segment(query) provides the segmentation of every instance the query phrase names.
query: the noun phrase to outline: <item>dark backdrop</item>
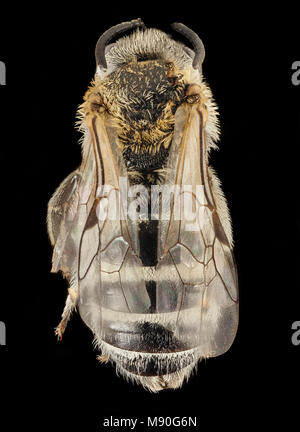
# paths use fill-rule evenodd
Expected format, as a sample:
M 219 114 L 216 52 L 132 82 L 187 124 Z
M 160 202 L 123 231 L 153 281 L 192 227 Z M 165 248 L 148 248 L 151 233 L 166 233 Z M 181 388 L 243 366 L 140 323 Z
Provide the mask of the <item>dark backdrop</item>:
M 300 59 L 296 12 L 288 3 L 262 11 L 262 5 L 253 4 L 219 9 L 217 3 L 209 9 L 200 4 L 163 4 L 145 3 L 139 7 L 124 5 L 83 2 L 77 5 L 3 6 L 0 58 L 7 65 L 7 85 L 0 87 L 1 107 L 1 147 L 3 255 L 0 320 L 6 323 L 8 345 L 0 347 L 1 383 L 1 420 L 6 413 L 11 431 L 19 427 L 41 430 L 50 425 L 53 430 L 100 430 L 104 417 L 183 416 L 198 416 L 198 428 L 219 426 L 242 431 L 246 423 L 256 427 L 283 419 L 290 423 L 295 419 L 296 399 L 292 390 L 298 391 L 300 348 L 291 344 L 292 322 L 300 320 L 299 301 L 299 256 L 297 244 L 299 239 L 298 187 L 299 105 L 300 86 L 293 86 L 291 64 Z M 220 150 L 212 155 L 212 163 L 221 179 L 232 215 L 236 257 L 240 286 L 240 324 L 235 342 L 227 354 L 199 363 L 198 372 L 180 390 L 151 394 L 118 378 L 110 365 L 99 365 L 92 347 L 92 334 L 75 313 L 60 344 L 56 341 L 53 331 L 60 319 L 66 296 L 67 284 L 60 275 L 50 274 L 52 252 L 48 241 L 45 224 L 47 203 L 56 187 L 81 161 L 79 134 L 74 127 L 76 110 L 95 71 L 94 48 L 99 35 L 111 25 L 141 16 L 146 24 L 168 31 L 172 21 L 184 22 L 199 34 L 207 48 L 203 71 L 219 106 L 222 135 Z

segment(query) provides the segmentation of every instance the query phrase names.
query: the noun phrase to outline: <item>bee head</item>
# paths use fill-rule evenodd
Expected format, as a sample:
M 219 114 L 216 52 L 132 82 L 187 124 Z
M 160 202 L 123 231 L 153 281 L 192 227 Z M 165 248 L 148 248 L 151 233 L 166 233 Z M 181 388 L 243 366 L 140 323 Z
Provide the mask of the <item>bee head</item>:
M 141 18 L 119 24 L 111 28 L 101 35 L 96 45 L 95 53 L 97 66 L 97 74 L 103 77 L 109 74 L 118 67 L 123 64 L 141 60 L 157 59 L 172 60 L 179 69 L 184 69 L 191 67 L 200 71 L 205 55 L 204 45 L 198 35 L 186 26 L 180 23 L 175 23 L 171 24 L 172 28 L 186 38 L 194 48 L 192 50 L 185 45 L 172 39 L 172 37 L 161 31 L 153 28 L 146 28 Z M 119 38 L 115 43 L 108 44 L 115 37 L 128 30 L 135 30 L 131 35 Z

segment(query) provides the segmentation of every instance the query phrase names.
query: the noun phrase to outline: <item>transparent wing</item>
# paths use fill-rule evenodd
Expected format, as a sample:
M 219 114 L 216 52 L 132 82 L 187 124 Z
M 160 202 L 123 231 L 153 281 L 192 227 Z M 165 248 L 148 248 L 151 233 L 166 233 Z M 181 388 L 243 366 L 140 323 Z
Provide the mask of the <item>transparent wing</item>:
M 174 183 L 179 186 L 178 192 L 173 199 L 170 220 L 164 223 L 161 229 L 161 259 L 157 268 L 159 276 L 158 283 L 161 310 L 177 310 L 177 315 L 171 326 L 175 336 L 186 348 L 197 347 L 200 356 L 207 357 L 219 355 L 229 348 L 235 336 L 238 320 L 237 272 L 233 256 L 215 205 L 214 195 L 208 178 L 204 115 L 199 107 L 186 106 L 179 114 L 180 127 L 177 133 L 181 137 Z M 173 295 L 166 296 L 165 285 Z
M 90 123 L 91 136 L 96 162 L 94 175 L 97 180 L 96 194 L 79 241 L 78 272 L 79 298 L 79 310 L 82 318 L 98 337 L 112 343 L 119 333 L 112 330 L 118 326 L 118 321 L 109 315 L 117 312 L 132 313 L 148 311 L 150 302 L 145 285 L 142 265 L 134 250 L 122 204 L 120 180 L 122 174 L 126 182 L 128 181 L 126 168 L 123 164 L 120 152 L 116 142 L 116 133 L 101 116 L 96 116 Z
M 121 160 L 122 156 L 115 140 L 115 130 L 99 115 L 89 118 L 89 132 L 86 137 L 84 145 L 83 161 L 79 170 L 71 174 L 61 185 L 48 204 L 48 229 L 50 238 L 54 247 L 52 272 L 63 271 L 78 294 L 78 309 L 82 318 L 98 337 L 108 340 L 115 337 L 111 329 L 115 318 L 110 315 L 121 311 L 125 313 L 147 312 L 151 304 L 145 285 L 143 267 L 136 253 L 137 241 L 133 243 L 132 238 L 136 238 L 136 230 L 133 226 L 129 234 L 130 223 L 121 214 L 120 199 L 120 175 L 128 182 L 126 167 Z

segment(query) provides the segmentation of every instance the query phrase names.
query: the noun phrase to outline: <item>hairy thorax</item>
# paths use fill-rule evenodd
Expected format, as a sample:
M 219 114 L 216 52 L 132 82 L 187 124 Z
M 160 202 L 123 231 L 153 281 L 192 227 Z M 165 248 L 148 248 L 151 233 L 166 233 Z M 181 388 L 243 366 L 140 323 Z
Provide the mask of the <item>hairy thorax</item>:
M 118 131 L 118 139 L 128 171 L 142 174 L 149 177 L 156 177 L 155 173 L 162 171 L 167 158 L 173 135 L 176 109 L 184 100 L 185 86 L 182 75 L 175 67 L 173 63 L 155 59 L 156 60 L 144 60 L 125 64 L 109 75 L 104 80 L 94 83 L 102 104 L 109 115 L 113 118 Z

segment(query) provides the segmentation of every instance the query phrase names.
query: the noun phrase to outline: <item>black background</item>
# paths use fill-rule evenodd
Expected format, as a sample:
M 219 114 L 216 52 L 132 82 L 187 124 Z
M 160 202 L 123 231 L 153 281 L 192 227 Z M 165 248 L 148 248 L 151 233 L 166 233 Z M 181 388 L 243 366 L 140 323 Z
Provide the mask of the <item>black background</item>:
M 242 431 L 245 425 L 259 426 L 274 424 L 284 418 L 286 427 L 294 421 L 299 381 L 300 348 L 291 344 L 292 322 L 300 320 L 299 265 L 298 157 L 300 108 L 299 104 L 300 86 L 292 86 L 292 62 L 300 59 L 297 13 L 291 3 L 263 9 L 259 4 L 221 8 L 216 4 L 209 9 L 201 5 L 144 3 L 141 7 L 86 2 L 75 5 L 6 6 L 2 13 L 6 26 L 1 28 L 0 60 L 7 64 L 7 85 L 0 87 L 1 109 L 1 172 L 3 176 L 1 192 L 3 253 L 0 320 L 5 322 L 7 330 L 7 346 L 0 346 L 1 388 L 1 421 L 6 413 L 10 431 L 20 427 L 43 430 L 47 426 L 56 431 L 69 430 L 100 431 L 104 417 L 183 416 L 197 416 L 199 428 L 218 426 Z M 199 364 L 198 371 L 182 389 L 151 394 L 118 378 L 110 365 L 99 365 L 92 347 L 92 334 L 76 314 L 72 317 L 61 343 L 57 342 L 53 331 L 60 319 L 66 296 L 67 284 L 60 275 L 50 274 L 52 252 L 47 236 L 45 223 L 47 203 L 57 186 L 81 161 L 79 134 L 74 127 L 76 110 L 95 72 L 94 48 L 99 35 L 113 24 L 139 17 L 148 25 L 169 31 L 169 23 L 176 21 L 183 22 L 197 32 L 204 42 L 206 53 L 203 71 L 219 107 L 222 135 L 219 151 L 212 154 L 212 163 L 221 179 L 232 215 L 236 257 L 240 286 L 240 324 L 235 342 L 226 354 Z

